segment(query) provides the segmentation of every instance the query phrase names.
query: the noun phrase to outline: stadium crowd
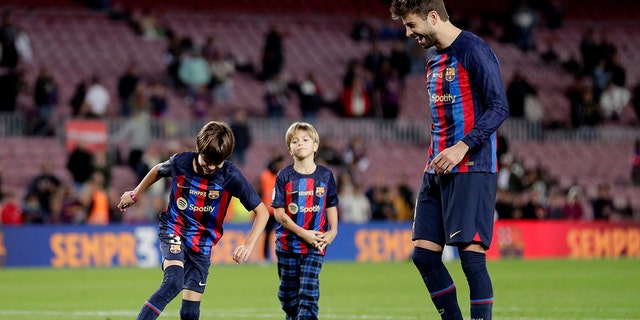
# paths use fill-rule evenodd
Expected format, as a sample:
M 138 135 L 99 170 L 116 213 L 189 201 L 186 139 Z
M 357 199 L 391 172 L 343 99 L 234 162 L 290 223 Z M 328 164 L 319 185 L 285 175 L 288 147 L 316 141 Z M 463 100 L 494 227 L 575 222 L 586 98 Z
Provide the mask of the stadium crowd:
M 370 49 L 365 55 L 345 62 L 341 93 L 328 99 L 314 71 L 310 70 L 301 77 L 287 78 L 282 71 L 287 62 L 287 31 L 274 23 L 265 35 L 259 63 L 253 64 L 217 44 L 213 33 L 201 44 L 188 35 L 181 35 L 162 23 L 162 14 L 150 8 L 129 9 L 113 6 L 106 14 L 129 25 L 142 41 L 161 41 L 165 43 L 165 70 L 160 78 L 143 76 L 135 63 L 122 65 L 116 83 L 107 86 L 99 73 L 75 84 L 61 83 L 46 61 L 38 61 L 36 81 L 28 84 L 26 73 L 35 69 L 28 34 L 13 18 L 11 8 L 4 8 L 0 30 L 2 53 L 0 83 L 0 111 L 23 114 L 27 121 L 27 135 L 52 137 L 59 134 L 61 109 L 68 109 L 68 119 L 127 119 L 128 125 L 112 136 L 115 149 L 89 153 L 80 143 L 68 156 L 67 166 L 73 181 L 66 181 L 54 174 L 50 163 L 42 163 L 41 172 L 30 179 L 28 190 L 18 195 L 2 185 L 1 224 L 56 223 L 143 223 L 155 221 L 155 215 L 164 207 L 165 187 L 156 185 L 141 201 L 147 203 L 123 215 L 116 207 L 120 191 L 112 188 L 112 167 L 126 165 L 140 178 L 148 169 L 149 163 L 155 163 L 172 153 L 192 147 L 190 143 L 154 143 L 149 124 L 153 119 L 167 119 L 168 110 L 187 107 L 193 119 L 230 118 L 239 114 L 234 131 L 242 144 L 232 160 L 244 166 L 244 151 L 252 147 L 245 117 L 284 118 L 297 113 L 308 119 L 320 117 L 365 118 L 395 120 L 402 114 L 405 82 L 408 74 L 421 72 L 421 57 L 415 54 L 415 43 L 404 41 L 404 32 L 388 25 L 371 23 L 365 16 L 354 20 L 349 35 L 352 41 L 369 43 Z M 563 60 L 551 44 L 544 49 L 537 46 L 534 38 L 537 28 L 562 29 L 565 7 L 554 7 L 555 1 L 539 1 L 533 8 L 528 1 L 515 1 L 512 10 L 503 16 L 464 20 L 464 15 L 457 23 L 488 37 L 511 43 L 520 50 L 540 55 L 546 63 L 558 65 L 576 80 L 563 89 L 570 104 L 570 118 L 562 122 L 547 121 L 536 86 L 529 81 L 526 74 L 516 70 L 507 85 L 511 116 L 542 124 L 541 130 L 563 127 L 581 128 L 608 125 L 637 125 L 640 118 L 640 83 L 632 85 L 626 67 L 621 64 L 619 45 L 603 30 L 588 28 L 578 43 L 564 44 L 578 46 L 581 56 Z M 591 219 L 616 220 L 638 218 L 630 203 L 614 203 L 607 183 L 597 186 L 598 196 L 589 198 L 581 185 L 562 185 L 540 167 L 523 167 L 517 155 L 509 149 L 505 139 L 501 148 L 497 213 L 498 219 Z M 344 148 L 338 149 L 325 138 L 317 155 L 319 161 L 333 167 L 340 191 L 340 215 L 343 222 L 361 223 L 373 220 L 411 220 L 415 192 L 407 182 L 408 177 L 401 177 L 391 186 L 382 174 L 370 171 L 366 141 L 354 135 Z M 263 87 L 263 108 L 258 112 L 239 106 L 234 87 L 234 78 L 248 75 Z M 640 143 L 635 144 L 634 163 L 628 184 L 640 185 Z M 76 86 L 69 101 L 62 101 L 61 86 Z M 632 106 L 636 119 L 629 119 L 623 110 Z M 181 106 L 172 105 L 171 95 L 180 97 Z M 362 175 L 373 176 L 372 183 L 364 185 Z M 292 113 L 293 102 L 297 102 L 298 111 Z M 380 43 L 390 48 L 388 52 L 381 49 Z M 518 31 L 500 34 L 498 30 Z

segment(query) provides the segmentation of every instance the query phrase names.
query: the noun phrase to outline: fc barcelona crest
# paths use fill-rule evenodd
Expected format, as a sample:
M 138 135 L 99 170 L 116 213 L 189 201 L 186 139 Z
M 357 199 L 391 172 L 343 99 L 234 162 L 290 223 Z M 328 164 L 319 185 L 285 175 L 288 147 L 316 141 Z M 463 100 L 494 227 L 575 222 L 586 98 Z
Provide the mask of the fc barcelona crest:
M 177 244 L 174 244 L 170 245 L 170 252 L 173 254 L 179 254 L 181 251 L 181 245 Z
M 210 190 L 208 194 L 208 198 L 211 199 L 215 199 L 219 198 L 220 194 L 220 191 L 218 190 Z
M 455 68 L 451 67 L 447 67 L 445 71 L 445 80 L 449 81 L 450 82 L 454 80 L 455 78 Z
M 316 187 L 315 190 L 315 195 L 318 197 L 323 197 L 325 193 L 325 187 L 319 186 L 321 187 Z

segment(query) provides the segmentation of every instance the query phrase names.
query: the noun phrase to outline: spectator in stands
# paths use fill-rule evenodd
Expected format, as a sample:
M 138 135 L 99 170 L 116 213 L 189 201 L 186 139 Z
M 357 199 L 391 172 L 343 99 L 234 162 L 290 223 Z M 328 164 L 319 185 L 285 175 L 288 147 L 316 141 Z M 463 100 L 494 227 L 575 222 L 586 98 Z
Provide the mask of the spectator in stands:
M 271 154 L 271 156 L 266 166 L 259 175 L 259 189 L 262 200 L 267 206 L 270 215 L 264 230 L 265 235 L 264 240 L 264 247 L 263 256 L 264 262 L 268 262 L 272 260 L 271 252 L 273 248 L 271 245 L 270 235 L 273 230 L 275 230 L 276 224 L 276 220 L 274 216 L 274 209 L 271 205 L 273 193 L 276 183 L 276 178 L 279 171 L 285 167 L 284 155 L 277 153 Z
M 545 200 L 546 196 L 541 190 L 534 188 L 529 188 L 526 193 L 526 197 L 527 201 L 522 209 L 522 215 L 521 219 L 525 219 L 540 220 L 546 219 L 547 209 Z
M 388 59 L 382 51 L 378 42 L 373 40 L 370 44 L 370 49 L 365 55 L 363 61 L 363 67 L 374 79 L 378 77 L 382 67 L 383 62 Z
M 539 13 L 535 8 L 530 5 L 528 0 L 521 0 L 516 2 L 515 8 L 511 14 L 511 19 L 514 35 L 514 42 L 521 50 L 526 52 L 528 51 L 535 50 L 536 46 L 535 43 L 534 32 L 537 26 L 539 18 Z
M 600 110 L 605 120 L 614 121 L 620 120 L 624 110 L 629 104 L 631 100 L 631 93 L 629 89 L 617 85 L 612 81 L 609 82 L 600 96 Z
M 94 225 L 107 225 L 110 221 L 109 203 L 111 202 L 109 198 L 108 193 L 104 186 L 104 177 L 100 171 L 94 171 L 88 181 L 84 185 L 80 193 L 79 199 L 82 204 L 87 210 L 88 213 L 86 223 Z
M 517 118 L 523 118 L 525 115 L 525 100 L 528 95 L 536 95 L 537 91 L 527 80 L 520 70 L 516 70 L 513 75 L 512 78 L 507 87 L 507 100 L 508 98 L 510 116 Z
M 331 138 L 329 137 L 326 138 L 321 140 L 316 155 L 317 162 L 323 165 L 328 166 L 340 166 L 343 164 L 340 152 L 330 143 Z
M 151 116 L 148 108 L 137 108 L 133 116 L 126 121 L 121 129 L 114 133 L 112 140 L 117 145 L 119 150 L 123 149 L 127 150 L 127 163 L 131 169 L 136 175 L 139 182 L 146 175 L 149 169 L 142 159 L 144 153 L 147 148 L 152 142 L 151 121 Z
M 401 184 L 397 184 L 390 187 L 389 190 L 389 195 L 390 201 L 394 209 L 395 214 L 394 219 L 398 221 L 408 221 L 412 220 L 413 216 L 413 210 L 414 204 L 408 201 L 407 197 L 403 193 L 406 189 L 406 185 Z
M 611 80 L 612 76 L 611 72 L 607 68 L 607 63 L 605 57 L 600 57 L 595 65 L 591 74 L 592 80 L 592 88 L 593 98 L 596 102 L 600 101 L 601 94 L 605 89 Z
M 4 166 L 2 159 L 0 159 L 0 201 L 2 201 L 4 196 L 3 180 Z
M 87 89 L 79 114 L 80 117 L 95 119 L 104 119 L 107 115 L 111 102 L 111 97 L 109 92 L 103 84 L 102 85 L 101 79 L 98 75 L 94 75 Z
M 18 66 L 19 56 L 16 45 L 16 41 L 18 34 L 18 28 L 15 24 L 13 18 L 13 13 L 10 9 L 6 9 L 2 15 L 2 21 L 0 27 L 0 66 L 10 69 L 14 69 Z
M 38 111 L 38 119 L 35 127 L 34 134 L 47 136 L 52 135 L 54 130 L 53 125 L 51 122 L 54 111 L 58 103 L 59 93 L 58 85 L 51 72 L 50 68 L 47 66 L 42 66 L 39 71 L 34 87 L 34 99 L 35 105 Z
M 581 126 L 593 127 L 598 125 L 603 121 L 599 104 L 593 99 L 593 93 L 590 87 L 578 92 L 581 95 L 579 99 L 571 103 L 571 123 L 574 128 L 583 127 Z
M 597 186 L 597 193 L 595 198 L 591 200 L 591 204 L 593 211 L 593 218 L 596 220 L 609 220 L 615 213 L 615 209 L 612 197 L 611 198 L 610 187 L 608 184 L 602 183 Z
M 74 92 L 69 100 L 69 104 L 72 108 L 71 112 L 73 117 L 80 117 L 84 100 L 86 95 L 87 89 L 87 84 L 85 80 L 80 80 L 76 85 Z
M 640 138 L 637 138 L 634 143 L 634 150 L 632 162 L 631 175 L 631 182 L 636 186 L 640 186 Z
M 79 192 L 75 190 L 72 184 L 63 184 L 61 187 L 59 192 L 54 196 L 52 205 L 53 213 L 52 212 L 53 223 L 70 224 L 80 224 L 86 222 L 87 212 L 87 208 L 84 207 L 78 198 Z
M 599 42 L 599 35 L 595 27 L 590 26 L 585 29 L 580 42 L 580 50 L 582 58 L 582 69 L 584 74 L 591 75 L 595 66 L 598 62 L 599 58 L 599 48 L 598 50 Z
M 0 112 L 5 111 L 12 112 L 16 110 L 18 105 L 18 95 L 29 90 L 29 87 L 25 81 L 25 76 L 24 71 L 20 68 L 12 69 L 0 68 Z
M 42 207 L 41 206 L 39 201 L 37 195 L 31 193 L 27 193 L 22 203 L 21 209 L 23 217 L 23 222 L 26 224 L 39 224 L 48 223 L 47 218 Z
M 163 118 L 167 112 L 169 107 L 168 103 L 167 92 L 167 88 L 164 83 L 160 81 L 156 81 L 152 86 L 151 91 L 149 98 L 149 102 L 152 114 L 156 118 Z
M 81 139 L 79 139 L 73 151 L 69 155 L 66 166 L 72 176 L 75 190 L 79 192 L 82 188 L 85 182 L 89 180 L 94 171 L 94 165 L 93 154 L 88 148 L 86 142 Z
M 362 15 L 357 19 L 355 20 L 352 26 L 350 33 L 350 38 L 356 42 L 373 40 L 375 37 L 375 31 L 373 27 L 366 21 L 366 15 Z
M 246 153 L 252 143 L 252 137 L 250 128 L 247 121 L 247 110 L 243 108 L 240 108 L 235 110 L 233 118 L 230 125 L 235 138 L 235 146 L 230 159 L 235 165 L 244 166 L 246 163 Z
M 213 52 L 211 59 L 208 59 L 211 71 L 212 78 L 209 86 L 212 88 L 213 94 L 213 100 L 216 105 L 226 105 L 231 104 L 234 100 L 234 77 L 236 70 L 234 56 L 229 52 L 224 52 L 220 51 L 217 53 Z
M 266 108 L 266 114 L 268 118 L 281 118 L 285 116 L 285 112 L 289 99 L 289 86 L 281 74 L 270 75 L 270 79 L 265 82 L 265 93 L 264 97 Z
M 391 51 L 388 60 L 392 68 L 396 69 L 401 80 L 404 84 L 404 80 L 411 71 L 411 63 L 412 65 L 411 57 L 408 52 L 404 42 L 405 41 L 397 40 L 393 42 Z
M 608 69 L 611 74 L 611 81 L 617 86 L 622 87 L 626 87 L 626 71 L 620 60 L 620 54 L 616 51 L 613 55 L 608 65 Z
M 342 163 L 346 166 L 347 170 L 351 173 L 356 182 L 360 182 L 359 179 L 360 175 L 361 175 L 368 170 L 370 164 L 370 160 L 367 154 L 366 146 L 363 138 L 359 135 L 353 135 L 350 139 L 347 145 L 342 153 Z
M 277 75 L 280 74 L 284 66 L 285 61 L 283 41 L 283 35 L 280 27 L 276 24 L 272 24 L 265 36 L 265 41 L 262 56 L 262 67 L 260 75 L 257 77 L 261 80 L 268 80 Z
M 138 67 L 136 62 L 131 62 L 125 71 L 125 73 L 121 75 L 118 81 L 118 96 L 120 100 L 120 115 L 126 117 L 131 115 L 133 107 L 132 106 L 135 95 L 136 88 L 140 80 L 139 76 L 139 72 Z
M 181 82 L 186 85 L 192 97 L 196 92 L 200 91 L 202 87 L 208 87 L 212 78 L 211 70 L 207 61 L 202 55 L 201 49 L 194 47 L 183 56 L 178 68 L 178 76 Z
M 32 179 L 27 188 L 27 193 L 34 195 L 38 200 L 40 209 L 43 215 L 44 221 L 49 221 L 52 213 L 51 210 L 51 200 L 58 191 L 61 185 L 61 181 L 54 172 L 54 168 L 53 163 L 47 160 L 40 165 L 40 173 Z
M 564 213 L 563 209 L 565 198 L 563 194 L 556 188 L 552 188 L 548 195 L 548 202 L 547 211 L 546 215 L 547 219 L 556 220 L 564 218 Z
M 342 108 L 342 113 L 345 117 L 354 118 L 358 118 L 369 117 L 372 113 L 370 93 L 364 85 L 363 80 L 358 76 L 354 76 L 351 80 L 350 84 L 344 88 L 341 97 Z
M 157 12 L 151 7 L 145 7 L 141 12 L 139 17 L 133 21 L 135 31 L 145 39 L 152 41 L 164 37 L 164 29 L 161 24 L 158 20 Z
M 359 183 L 354 183 L 346 186 L 342 183 L 341 184 L 339 196 L 340 201 L 338 209 L 339 209 L 340 221 L 342 223 L 365 223 L 371 220 L 372 213 L 371 212 L 371 205 L 369 200 L 365 194 L 362 187 Z M 350 177 L 347 174 L 346 177 Z
M 192 46 L 192 42 L 190 38 L 186 37 L 181 39 L 177 34 L 172 34 L 168 36 L 167 46 L 164 52 L 167 70 L 167 74 L 172 86 L 176 88 L 182 88 L 185 84 L 181 82 L 178 72 L 182 58 L 184 52 L 191 50 Z
M 13 192 L 8 191 L 5 196 L 0 203 L 0 225 L 20 225 L 24 222 L 23 218 L 22 209 L 20 203 Z
M 585 198 L 581 187 L 574 185 L 567 191 L 565 203 L 563 207 L 563 214 L 564 218 L 572 220 L 581 220 L 589 218 L 585 212 Z
M 371 208 L 371 220 L 375 221 L 397 220 L 397 214 L 396 209 L 392 202 L 390 190 L 389 186 L 385 184 L 383 178 L 377 177 L 375 182 L 366 190 L 365 194 L 369 200 Z
M 386 60 L 382 63 L 380 74 L 377 80 L 376 88 L 377 98 L 380 102 L 381 112 L 382 119 L 394 120 L 399 116 L 401 107 L 400 102 L 404 87 L 402 80 L 399 75 L 398 70 L 392 67 L 388 60 Z
M 316 118 L 319 111 L 323 104 L 324 103 L 320 86 L 316 79 L 314 71 L 308 71 L 303 79 L 299 82 L 292 83 L 294 90 L 297 94 L 299 99 L 299 104 L 303 119 L 304 118 L 312 119 Z

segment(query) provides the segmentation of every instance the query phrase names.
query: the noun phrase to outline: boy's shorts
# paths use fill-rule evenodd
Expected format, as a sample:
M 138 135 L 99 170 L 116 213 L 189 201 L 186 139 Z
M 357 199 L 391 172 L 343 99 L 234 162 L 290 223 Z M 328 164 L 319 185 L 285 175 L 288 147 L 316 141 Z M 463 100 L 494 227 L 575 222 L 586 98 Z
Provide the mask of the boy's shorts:
M 176 260 L 184 262 L 184 276 L 183 289 L 191 290 L 196 292 L 203 293 L 205 288 L 208 275 L 208 271 L 211 263 L 210 257 L 194 251 L 186 247 L 180 236 L 160 234 L 159 239 L 163 260 Z
M 426 240 L 434 242 L 442 246 L 446 245 L 459 246 L 474 243 L 480 244 L 485 250 L 489 248 L 492 238 L 496 195 L 497 183 L 497 173 L 457 173 L 441 175 L 425 173 L 417 196 L 412 240 Z

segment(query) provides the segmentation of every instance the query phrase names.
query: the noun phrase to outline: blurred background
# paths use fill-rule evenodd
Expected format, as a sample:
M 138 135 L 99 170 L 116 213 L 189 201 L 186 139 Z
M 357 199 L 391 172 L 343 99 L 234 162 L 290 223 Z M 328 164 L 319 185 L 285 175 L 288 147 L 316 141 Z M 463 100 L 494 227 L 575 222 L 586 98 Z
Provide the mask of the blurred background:
M 141 204 L 123 214 L 115 208 L 122 193 L 133 188 L 149 168 L 176 152 L 193 149 L 196 133 L 206 120 L 223 120 L 233 124 L 237 145 L 232 160 L 263 195 L 270 190 L 260 178 L 290 163 L 283 138 L 290 122 L 304 120 L 313 123 L 322 135 L 318 161 L 331 167 L 340 186 L 340 221 L 358 223 L 373 221 L 411 221 L 414 200 L 426 161 L 430 118 L 424 80 L 424 49 L 405 37 L 402 22 L 390 19 L 389 1 L 373 0 L 142 0 L 2 0 L 1 11 L 0 124 L 0 175 L 2 224 L 152 224 L 168 199 L 166 185 L 158 182 L 141 200 Z M 492 1 L 445 0 L 454 25 L 478 34 L 492 46 L 500 62 L 512 117 L 501 127 L 499 188 L 496 215 L 497 219 L 640 221 L 640 31 L 637 21 L 640 5 L 634 1 Z M 246 210 L 235 204 L 227 219 L 248 222 Z

